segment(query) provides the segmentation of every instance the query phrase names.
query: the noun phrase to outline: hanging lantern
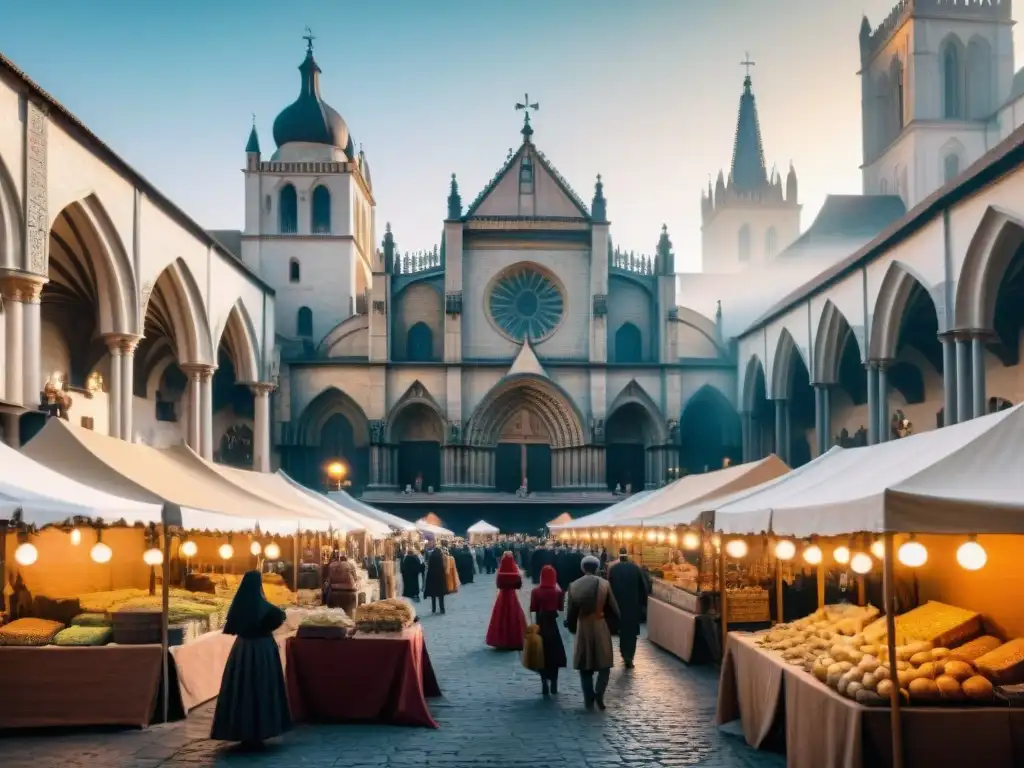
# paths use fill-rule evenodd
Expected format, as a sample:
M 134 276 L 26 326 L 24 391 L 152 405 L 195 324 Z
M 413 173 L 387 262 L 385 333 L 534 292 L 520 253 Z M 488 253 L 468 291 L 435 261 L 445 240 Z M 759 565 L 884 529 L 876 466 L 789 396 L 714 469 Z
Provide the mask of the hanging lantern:
M 112 551 L 110 547 L 101 541 L 98 541 L 92 548 L 90 552 L 90 556 L 93 561 L 99 564 L 109 563 L 112 558 Z
M 266 558 L 270 560 L 274 560 L 280 557 L 280 548 L 278 544 L 272 541 L 265 546 L 264 553 Z
M 721 546 L 721 538 L 719 534 L 714 534 L 711 539 L 712 543 L 716 550 L 719 550 Z
M 250 549 L 251 555 L 258 557 L 262 552 L 262 547 L 259 541 L 251 541 Z
M 687 531 L 683 536 L 682 544 L 684 549 L 692 551 L 699 549 L 701 542 L 701 538 L 695 531 Z
M 851 553 L 848 547 L 840 545 L 833 550 L 833 558 L 835 562 L 841 565 L 847 565 L 850 561 Z
M 192 558 L 198 553 L 198 547 L 196 542 L 189 540 L 182 543 L 180 547 L 180 553 L 187 558 Z
M 655 531 L 651 530 L 646 533 L 646 538 L 649 543 L 655 543 L 657 535 Z
M 144 551 L 143 558 L 145 564 L 151 567 L 154 567 L 162 565 L 164 559 L 163 552 L 158 548 L 154 547 Z
M 675 532 L 671 532 L 668 537 L 669 544 L 674 547 L 678 544 L 678 537 Z
M 796 546 L 791 540 L 783 539 L 778 541 L 775 547 L 775 554 L 778 559 L 785 561 L 791 560 L 796 555 Z
M 219 556 L 224 560 L 228 560 L 232 558 L 234 554 L 234 550 L 233 546 L 229 543 L 225 543 L 220 546 L 218 550 Z
M 734 559 L 740 559 L 746 556 L 749 550 L 747 543 L 742 539 L 733 539 L 726 543 L 725 551 L 727 555 Z
M 905 566 L 914 568 L 923 566 L 927 562 L 928 556 L 926 548 L 911 535 L 911 538 L 900 547 L 898 553 L 898 560 Z
M 880 539 L 874 541 L 871 545 L 870 550 L 872 555 L 879 560 L 884 560 L 885 550 L 884 542 Z
M 820 565 L 823 559 L 823 554 L 820 547 L 812 544 L 803 550 L 803 560 L 809 565 Z
M 22 543 L 16 548 L 14 556 L 16 561 L 19 565 L 27 567 L 32 565 L 38 560 L 38 550 L 34 545 L 26 541 Z
M 960 546 L 957 551 L 956 556 L 957 560 L 961 567 L 967 570 L 974 571 L 979 570 L 985 566 L 987 562 L 987 554 L 984 548 L 972 536 L 969 540 Z
M 863 575 L 871 571 L 874 563 L 871 558 L 867 553 L 859 552 L 853 555 L 850 561 L 850 567 L 856 574 Z
M 71 530 L 69 534 L 70 542 L 72 546 L 78 546 L 81 544 L 82 536 L 81 530 L 76 527 Z

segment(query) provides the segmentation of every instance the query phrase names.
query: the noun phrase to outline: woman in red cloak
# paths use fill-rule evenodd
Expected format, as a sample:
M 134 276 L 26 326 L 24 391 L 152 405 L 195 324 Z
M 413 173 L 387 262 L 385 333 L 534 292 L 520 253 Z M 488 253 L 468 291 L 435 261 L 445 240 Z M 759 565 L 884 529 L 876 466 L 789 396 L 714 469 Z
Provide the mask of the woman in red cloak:
M 512 552 L 505 552 L 499 565 L 496 582 L 499 592 L 492 613 L 486 636 L 487 645 L 500 650 L 523 650 L 526 625 L 525 615 L 516 593 L 522 586 L 522 578 Z
M 553 566 L 545 565 L 540 572 L 540 585 L 531 591 L 530 610 L 535 616 L 544 648 L 544 669 L 540 671 L 543 695 L 557 694 L 558 670 L 567 666 L 567 659 L 559 628 L 558 614 L 564 607 L 564 594 L 557 584 L 557 572 Z

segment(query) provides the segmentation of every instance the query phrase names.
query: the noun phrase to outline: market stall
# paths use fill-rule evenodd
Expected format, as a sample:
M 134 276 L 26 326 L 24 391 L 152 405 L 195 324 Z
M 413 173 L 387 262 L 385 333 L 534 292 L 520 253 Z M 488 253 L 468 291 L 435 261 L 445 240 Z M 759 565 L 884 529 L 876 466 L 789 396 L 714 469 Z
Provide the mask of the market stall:
M 471 543 L 487 541 L 492 539 L 500 532 L 498 528 L 490 524 L 483 520 L 481 520 L 471 526 L 466 530 Z
M 715 509 L 715 526 L 723 536 L 722 560 L 744 558 L 749 538 L 771 535 L 777 555 L 839 572 L 839 578 L 866 583 L 882 571 L 883 618 L 873 606 L 824 606 L 810 616 L 758 635 L 728 634 L 720 688 L 718 722 L 740 717 L 748 742 L 758 747 L 782 715 L 789 766 L 796 768 L 923 765 L 927 764 L 1009 766 L 1024 764 L 1024 727 L 1017 686 L 1024 682 L 1024 611 L 1020 607 L 1019 534 L 1024 533 L 1023 410 L 1019 407 L 957 425 L 871 447 L 831 452 L 799 476 Z
M 331 491 L 327 494 L 327 498 L 346 510 L 353 510 L 363 515 L 387 524 L 395 530 L 413 534 L 417 529 L 415 524 L 400 517 L 374 507 L 352 496 L 343 490 Z
M 571 515 L 567 512 L 563 512 L 555 518 L 547 523 L 546 526 L 549 530 L 553 530 L 572 521 L 573 519 Z

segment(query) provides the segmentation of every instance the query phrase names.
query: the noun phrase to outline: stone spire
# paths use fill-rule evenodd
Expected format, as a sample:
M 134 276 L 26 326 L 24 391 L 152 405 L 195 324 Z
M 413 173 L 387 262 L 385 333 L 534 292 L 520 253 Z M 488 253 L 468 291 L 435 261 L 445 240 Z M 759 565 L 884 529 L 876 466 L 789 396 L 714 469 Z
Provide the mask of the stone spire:
M 740 193 L 755 193 L 761 191 L 768 183 L 766 167 L 755 99 L 752 90 L 752 82 L 749 72 L 749 66 L 754 65 L 748 61 L 743 64 L 748 67 L 748 73 L 744 80 L 744 89 L 740 99 L 732 162 L 730 173 L 731 187 Z
M 395 259 L 395 242 L 392 231 L 390 222 L 387 222 L 384 237 L 382 242 L 384 261 L 384 271 L 389 274 L 394 273 Z
M 453 221 L 458 220 L 462 218 L 462 204 L 455 173 L 451 174 L 450 192 L 448 198 L 448 220 Z
M 256 124 L 255 113 L 252 118 L 252 125 L 245 149 L 246 154 L 253 153 L 259 156 L 260 152 L 260 148 Z
M 663 224 L 662 230 L 658 242 L 656 252 L 656 257 L 658 269 L 658 273 L 664 275 L 671 275 L 675 273 L 674 255 L 667 228 L 667 224 Z
M 591 212 L 592 220 L 596 223 L 607 223 L 607 204 L 603 192 L 603 184 L 600 173 L 596 179 L 594 196 L 592 201 Z

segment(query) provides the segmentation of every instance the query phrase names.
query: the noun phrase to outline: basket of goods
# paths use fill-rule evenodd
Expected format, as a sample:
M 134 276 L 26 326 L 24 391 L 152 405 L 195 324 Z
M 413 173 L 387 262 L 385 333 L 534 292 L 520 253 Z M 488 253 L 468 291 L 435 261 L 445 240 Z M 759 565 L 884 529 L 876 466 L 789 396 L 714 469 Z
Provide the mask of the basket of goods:
M 112 627 L 112 620 L 108 614 L 104 613 L 81 613 L 71 619 L 70 626 L 91 627 Z
M 57 633 L 53 639 L 53 644 L 59 646 L 103 646 L 110 642 L 113 636 L 113 629 L 109 626 L 88 626 L 74 625 L 66 628 Z
M 355 624 L 343 609 L 322 608 L 317 610 L 309 611 L 299 622 L 297 636 L 303 639 L 342 639 L 350 636 Z
M 412 605 L 400 599 L 387 599 L 362 605 L 357 608 L 355 618 L 356 629 L 360 632 L 373 633 L 398 632 L 412 625 L 416 618 Z
M 59 622 L 44 619 L 32 618 L 21 618 L 0 627 L 0 646 L 44 646 L 50 644 L 59 631 L 64 630 L 64 625 Z
M 741 587 L 727 590 L 726 616 L 729 623 L 755 623 L 766 622 L 770 620 L 769 596 L 767 591 L 760 587 Z

